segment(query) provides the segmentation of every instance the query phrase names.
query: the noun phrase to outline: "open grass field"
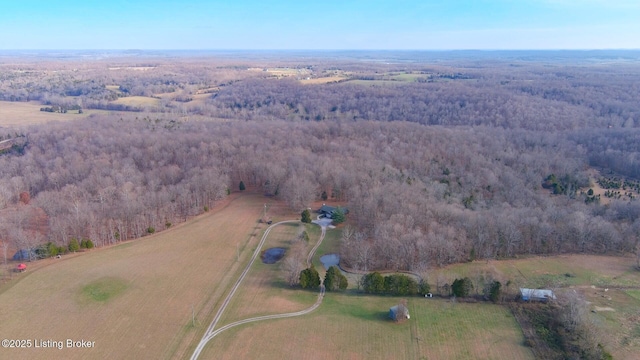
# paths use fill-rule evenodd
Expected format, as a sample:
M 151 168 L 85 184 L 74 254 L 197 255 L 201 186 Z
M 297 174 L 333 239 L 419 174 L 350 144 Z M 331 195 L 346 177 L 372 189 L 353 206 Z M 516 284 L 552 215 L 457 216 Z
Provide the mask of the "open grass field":
M 106 88 L 107 89 L 114 92 L 118 94 L 122 94 L 124 93 L 120 90 L 120 86 L 118 85 L 107 85 Z
M 248 258 L 264 225 L 258 224 L 265 202 L 264 196 L 250 194 L 233 195 L 223 208 L 219 207 L 195 219 L 158 234 L 105 249 L 98 249 L 79 255 L 40 261 L 50 263 L 37 270 L 24 273 L 0 288 L 0 337 L 9 339 L 80 340 L 95 341 L 95 347 L 90 349 L 0 349 L 0 358 L 22 359 L 148 358 L 158 359 L 190 356 L 189 345 L 198 341 L 217 304 L 237 277 Z M 198 326 L 192 327 L 192 306 L 195 311 Z M 240 249 L 240 261 L 236 260 Z
M 408 303 L 411 319 L 398 325 L 387 318 L 388 309 L 398 303 L 399 298 L 349 295 L 329 293 L 320 308 L 307 316 L 255 323 L 234 328 L 213 339 L 200 359 L 240 359 L 258 358 L 267 359 L 533 359 L 532 353 L 523 344 L 523 336 L 515 320 L 506 308 L 489 304 L 454 303 L 438 299 L 411 298 Z
M 207 99 L 211 98 L 212 95 L 208 93 L 204 93 L 200 94 L 195 94 L 192 96 L 192 100 L 187 103 L 187 104 L 192 105 L 205 105 Z
M 39 109 L 45 106 L 37 102 L 16 102 L 0 101 L 0 127 L 14 127 L 44 123 L 52 121 L 66 121 L 82 119 L 86 118 L 92 114 L 99 113 L 104 113 L 104 111 L 98 110 L 84 110 L 83 114 L 77 114 L 77 112 L 69 112 L 65 114 L 44 112 Z
M 310 74 L 311 72 L 310 70 L 301 68 L 302 69 L 292 68 L 268 68 L 266 72 L 270 74 L 279 78 L 283 77 L 296 76 L 305 76 Z
M 349 84 L 365 86 L 400 86 L 406 83 L 407 82 L 402 82 L 391 80 L 361 80 L 358 79 L 354 80 L 349 80 L 342 83 Z
M 583 287 L 575 290 L 580 292 L 589 303 L 590 311 L 589 315 L 598 328 L 599 336 L 605 347 L 616 359 L 640 359 L 640 298 L 635 296 L 640 295 L 640 290 L 626 290 L 609 288 L 607 292 L 600 288 Z
M 430 283 L 434 283 L 438 277 L 448 280 L 466 276 L 473 278 L 475 274 L 486 273 L 494 273 L 499 279 L 510 280 L 520 287 L 539 288 L 550 288 L 572 286 L 625 287 L 640 286 L 640 271 L 635 270 L 635 257 L 631 256 L 623 257 L 588 255 L 559 255 L 546 257 L 537 257 L 509 260 L 475 261 L 470 263 L 458 264 L 430 271 L 428 275 Z
M 406 73 L 392 73 L 388 74 L 389 81 L 390 80 L 398 81 L 411 82 L 415 82 L 419 80 L 420 79 L 427 79 L 431 76 L 428 74 L 424 74 L 408 72 Z
M 160 99 L 150 97 L 142 96 L 131 96 L 127 97 L 121 97 L 111 103 L 130 106 L 145 107 L 155 107 L 160 105 Z
M 348 79 L 346 76 L 331 76 L 327 77 L 325 77 L 306 79 L 300 80 L 301 84 L 312 85 L 323 84 L 339 82 Z

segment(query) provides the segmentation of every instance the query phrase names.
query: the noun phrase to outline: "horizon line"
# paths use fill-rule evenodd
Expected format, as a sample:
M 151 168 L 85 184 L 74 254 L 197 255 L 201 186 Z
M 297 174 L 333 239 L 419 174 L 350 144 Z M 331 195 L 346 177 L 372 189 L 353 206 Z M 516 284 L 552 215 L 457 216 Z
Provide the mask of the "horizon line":
M 356 48 L 352 49 L 323 49 L 301 48 L 275 48 L 271 49 L 261 48 L 187 48 L 183 49 L 177 48 L 151 48 L 147 49 L 139 48 L 39 48 L 30 48 L 28 49 L 0 49 L 0 52 L 5 52 L 12 51 L 16 52 L 23 51 L 142 51 L 140 52 L 149 51 L 261 51 L 313 51 L 322 52 L 326 51 L 330 52 L 349 51 L 392 51 L 431 52 L 475 51 L 481 52 L 506 51 L 607 51 L 640 51 L 640 48 L 538 48 L 524 49 L 512 48 L 497 48 L 493 49 L 471 48 L 432 49 L 377 49 L 373 48 L 369 49 L 360 49 Z

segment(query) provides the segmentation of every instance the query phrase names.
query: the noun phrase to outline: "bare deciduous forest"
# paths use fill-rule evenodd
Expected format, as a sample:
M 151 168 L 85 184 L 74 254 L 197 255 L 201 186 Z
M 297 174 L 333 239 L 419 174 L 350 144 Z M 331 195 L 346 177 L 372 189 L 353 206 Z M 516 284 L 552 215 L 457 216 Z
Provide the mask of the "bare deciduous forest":
M 143 236 L 195 216 L 237 188 L 240 181 L 269 195 L 284 199 L 294 209 L 304 209 L 326 192 L 331 200 L 345 201 L 350 211 L 348 218 L 354 229 L 343 236 L 342 261 L 353 268 L 418 270 L 472 259 L 507 258 L 522 254 L 609 253 L 634 252 L 640 239 L 640 203 L 630 196 L 605 202 L 588 191 L 605 175 L 636 181 L 640 176 L 640 55 L 636 52 L 503 53 L 430 54 L 346 54 L 309 57 L 290 54 L 290 59 L 268 56 L 170 57 L 39 60 L 0 57 L 0 100 L 15 102 L 35 101 L 62 111 L 84 109 L 109 110 L 85 119 L 18 128 L 0 128 L 0 140 L 20 138 L 20 142 L 0 155 L 0 237 L 9 240 L 16 249 L 35 248 L 48 242 L 66 247 L 72 239 L 91 239 L 98 247 Z M 48 224 L 33 231 L 33 209 L 41 209 Z M 21 193 L 29 193 L 29 206 L 17 206 Z

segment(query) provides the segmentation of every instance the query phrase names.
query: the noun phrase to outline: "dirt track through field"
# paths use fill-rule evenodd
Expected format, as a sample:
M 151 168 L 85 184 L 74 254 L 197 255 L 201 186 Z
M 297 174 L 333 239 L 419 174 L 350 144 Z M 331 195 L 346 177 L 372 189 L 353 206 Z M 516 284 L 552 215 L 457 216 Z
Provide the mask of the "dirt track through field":
M 209 341 L 222 332 L 231 328 L 244 324 L 259 321 L 299 316 L 307 314 L 315 310 L 321 304 L 324 297 L 325 291 L 324 285 L 322 285 L 316 302 L 309 308 L 296 312 L 281 314 L 275 314 L 250 318 L 234 322 L 226 325 L 214 331 L 217 324 L 231 300 L 234 294 L 251 268 L 267 238 L 271 230 L 276 226 L 287 223 L 297 223 L 299 220 L 288 220 L 276 223 L 267 228 L 251 259 L 225 299 L 195 350 L 190 360 L 196 360 Z M 307 259 L 307 266 L 310 266 L 312 257 L 324 239 L 326 232 L 326 227 L 324 223 L 318 223 L 321 227 L 321 234 L 319 239 L 316 244 L 310 252 Z

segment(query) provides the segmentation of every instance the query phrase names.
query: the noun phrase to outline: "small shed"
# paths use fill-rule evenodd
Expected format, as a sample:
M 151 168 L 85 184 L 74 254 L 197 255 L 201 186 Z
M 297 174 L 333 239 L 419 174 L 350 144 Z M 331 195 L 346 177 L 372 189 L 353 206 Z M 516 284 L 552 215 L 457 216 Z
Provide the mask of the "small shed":
M 17 271 L 20 272 L 21 272 L 25 271 L 27 267 L 26 264 L 22 263 L 20 263 L 17 267 Z
M 555 300 L 556 297 L 552 290 L 544 289 L 536 289 L 520 288 L 520 294 L 523 301 L 536 301 L 545 302 L 551 300 Z
M 402 321 L 409 319 L 410 319 L 410 315 L 408 309 L 405 305 L 401 304 L 397 304 L 399 305 L 394 306 L 389 309 L 389 317 L 393 320 L 397 322 Z
M 13 255 L 12 259 L 17 261 L 24 260 L 29 260 L 35 259 L 37 258 L 36 254 L 33 250 L 25 249 L 20 249 Z

